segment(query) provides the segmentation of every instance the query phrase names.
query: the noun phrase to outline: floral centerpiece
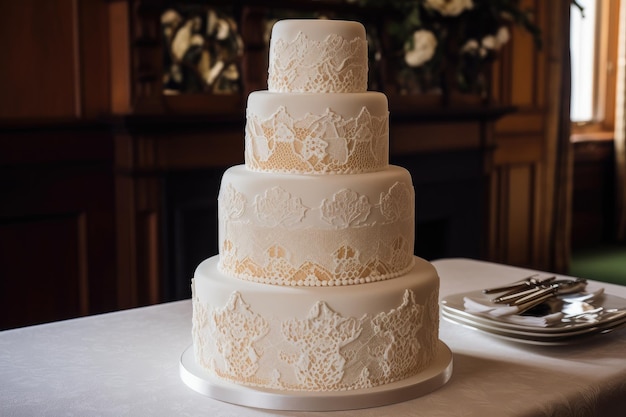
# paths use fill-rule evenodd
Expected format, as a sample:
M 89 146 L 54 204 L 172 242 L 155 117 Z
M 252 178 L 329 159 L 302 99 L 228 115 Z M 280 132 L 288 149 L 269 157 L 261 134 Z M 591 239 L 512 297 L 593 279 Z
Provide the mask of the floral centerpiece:
M 389 16 L 386 29 L 390 37 L 391 54 L 390 58 L 395 64 L 396 83 L 400 94 L 439 92 L 447 96 L 452 91 L 475 94 L 485 98 L 489 96 L 490 69 L 500 50 L 509 41 L 511 25 L 519 25 L 531 33 L 538 47 L 541 43 L 540 31 L 533 22 L 531 11 L 522 9 L 519 0 L 358 0 L 362 6 L 381 7 Z

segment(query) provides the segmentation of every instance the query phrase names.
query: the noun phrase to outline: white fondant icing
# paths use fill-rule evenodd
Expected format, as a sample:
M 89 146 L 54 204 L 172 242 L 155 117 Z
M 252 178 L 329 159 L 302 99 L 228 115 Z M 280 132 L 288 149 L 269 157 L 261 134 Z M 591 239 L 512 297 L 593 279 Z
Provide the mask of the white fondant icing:
M 242 279 L 281 285 L 347 285 L 389 279 L 406 272 L 412 267 L 414 247 L 414 193 L 409 171 L 396 165 L 379 172 L 350 175 L 309 176 L 305 175 L 254 173 L 240 165 L 227 169 L 222 180 L 222 190 L 218 198 L 219 236 L 221 258 L 220 270 Z
M 388 104 L 385 94 L 373 92 L 345 94 L 273 93 L 266 91 L 257 91 L 249 95 L 247 106 L 247 120 L 245 132 L 245 158 L 247 167 L 255 171 L 309 174 L 322 174 L 331 173 L 350 174 L 383 170 L 388 164 Z
M 217 270 L 218 257 L 213 257 L 200 264 L 196 271 L 193 283 L 194 326 L 192 331 L 197 361 L 206 369 L 228 380 L 248 385 L 279 389 L 309 391 L 337 391 L 376 386 L 406 378 L 427 367 L 435 356 L 438 337 L 438 277 L 434 268 L 424 260 L 416 257 L 414 269 L 403 276 L 389 281 L 346 287 L 322 288 L 275 286 L 235 280 Z
M 367 90 L 367 42 L 364 28 L 359 22 L 311 19 L 304 20 L 279 21 L 273 26 L 270 44 L 268 79 L 268 90 L 276 92 L 308 92 L 339 93 L 364 92 Z

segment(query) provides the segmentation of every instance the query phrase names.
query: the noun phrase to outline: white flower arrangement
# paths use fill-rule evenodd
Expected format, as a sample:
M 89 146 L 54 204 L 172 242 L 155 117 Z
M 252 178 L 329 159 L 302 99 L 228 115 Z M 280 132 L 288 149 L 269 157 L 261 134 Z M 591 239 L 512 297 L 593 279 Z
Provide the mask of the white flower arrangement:
M 418 67 L 432 58 L 435 52 L 437 45 L 437 40 L 435 36 L 431 31 L 425 30 L 418 30 L 413 33 L 412 44 L 408 42 L 405 46 L 406 47 L 405 58 L 405 62 L 411 67 Z
M 520 0 L 359 0 L 361 5 L 382 9 L 389 17 L 388 23 L 385 29 L 391 35 L 393 52 L 389 56 L 392 60 L 396 57 L 398 84 L 404 92 L 446 91 L 455 90 L 484 95 L 488 94 L 488 65 L 497 58 L 500 51 L 510 40 L 510 26 L 519 25 L 532 34 L 537 45 L 541 44 L 539 29 L 533 24 L 531 11 L 522 9 Z
M 472 9 L 474 5 L 473 4 L 472 0 L 425 0 L 425 6 L 435 10 L 444 16 L 457 16 L 461 13 L 466 10 Z

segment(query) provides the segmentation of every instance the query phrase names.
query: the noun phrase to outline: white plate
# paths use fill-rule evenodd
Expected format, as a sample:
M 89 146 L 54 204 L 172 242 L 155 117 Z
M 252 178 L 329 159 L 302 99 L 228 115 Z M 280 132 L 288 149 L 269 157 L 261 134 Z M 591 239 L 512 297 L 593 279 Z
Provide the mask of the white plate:
M 448 321 L 459 324 L 484 332 L 511 340 L 519 341 L 536 344 L 555 345 L 578 343 L 593 335 L 608 333 L 621 327 L 626 325 L 626 314 L 619 320 L 608 323 L 604 323 L 594 327 L 588 327 L 575 332 L 569 332 L 557 334 L 553 333 L 527 332 L 503 328 L 486 324 L 471 319 L 442 309 L 442 317 Z
M 480 317 L 474 317 L 467 315 L 462 315 L 454 310 L 441 308 L 442 313 L 452 318 L 458 318 L 468 323 L 472 323 L 485 329 L 502 332 L 512 336 L 530 337 L 534 338 L 551 339 L 584 335 L 597 332 L 610 327 L 626 322 L 626 311 L 621 311 L 613 315 L 611 320 L 596 321 L 595 325 L 580 327 L 561 332 L 544 332 L 542 327 L 527 326 L 522 330 L 500 326 L 498 322 Z
M 441 302 L 441 306 L 443 311 L 453 314 L 480 325 L 496 327 L 501 330 L 528 332 L 535 334 L 557 334 L 558 336 L 573 335 L 585 330 L 613 324 L 623 319 L 626 313 L 622 312 L 612 313 L 607 313 L 599 316 L 598 320 L 593 322 L 580 322 L 572 323 L 564 321 L 548 327 L 531 326 L 515 323 L 511 323 L 501 319 L 485 314 L 475 313 L 466 311 L 464 307 L 464 297 L 469 297 L 479 301 L 483 300 L 487 302 L 494 296 L 483 294 L 481 290 L 451 295 L 443 298 Z M 595 300 L 588 302 L 595 307 L 601 307 L 607 310 L 626 310 L 626 299 L 609 294 L 604 294 Z
M 546 346 L 557 346 L 570 345 L 584 342 L 595 336 L 602 334 L 606 334 L 623 327 L 626 326 L 626 320 L 618 322 L 612 325 L 596 329 L 592 332 L 575 336 L 565 336 L 558 338 L 544 338 L 536 336 L 522 336 L 508 333 L 505 331 L 488 329 L 478 324 L 444 312 L 442 318 L 453 323 L 487 334 L 503 340 L 527 344 Z
M 443 342 L 439 341 L 437 355 L 429 367 L 415 376 L 404 380 L 372 388 L 335 392 L 320 392 L 282 391 L 243 386 L 225 381 L 214 377 L 197 364 L 194 357 L 193 346 L 188 347 L 181 356 L 179 369 L 181 380 L 192 389 L 202 394 L 221 401 L 256 408 L 279 410 L 318 411 L 345 410 L 376 407 L 405 401 L 425 395 L 439 388 L 447 383 L 452 374 L 453 359 L 451 351 Z
M 466 322 L 487 329 L 503 332 L 513 337 L 525 337 L 549 339 L 554 338 L 572 337 L 597 332 L 602 329 L 618 325 L 626 321 L 626 310 L 612 313 L 610 319 L 606 316 L 603 320 L 576 326 L 572 325 L 553 329 L 534 326 L 524 326 L 512 324 L 512 326 L 508 326 L 502 325 L 502 322 L 485 317 L 482 315 L 473 315 L 466 312 L 461 313 L 457 310 L 453 309 L 448 309 L 442 306 L 441 312 L 450 316 L 454 319 L 457 318 Z M 546 329 L 551 329 L 551 331 L 546 331 Z

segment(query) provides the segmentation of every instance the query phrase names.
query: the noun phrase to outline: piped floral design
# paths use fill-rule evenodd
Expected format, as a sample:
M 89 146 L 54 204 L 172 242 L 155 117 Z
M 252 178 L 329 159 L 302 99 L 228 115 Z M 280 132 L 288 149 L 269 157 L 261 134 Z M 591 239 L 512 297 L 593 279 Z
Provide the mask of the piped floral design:
M 296 224 L 301 221 L 308 209 L 302 204 L 301 199 L 292 197 L 290 193 L 279 187 L 273 187 L 265 192 L 263 195 L 257 195 L 254 204 L 258 219 L 261 224 L 267 227 L 275 227 L 280 226 L 287 227 Z
M 328 223 L 340 228 L 345 228 L 353 226 L 357 226 L 365 222 L 369 215 L 371 209 L 371 205 L 366 196 L 361 195 L 351 190 L 343 189 L 333 195 L 332 199 L 323 199 L 321 209 L 321 218 Z
M 412 191 L 407 184 L 397 182 L 391 187 L 387 193 L 381 193 L 380 202 L 382 212 L 386 219 L 390 222 L 408 218 L 414 215 L 413 195 Z
M 240 218 L 243 214 L 245 210 L 246 200 L 245 196 L 234 188 L 231 183 L 229 184 L 223 189 L 221 198 L 218 201 L 220 205 L 220 210 L 227 219 L 232 220 Z

